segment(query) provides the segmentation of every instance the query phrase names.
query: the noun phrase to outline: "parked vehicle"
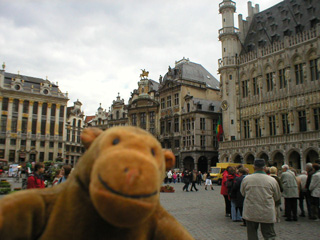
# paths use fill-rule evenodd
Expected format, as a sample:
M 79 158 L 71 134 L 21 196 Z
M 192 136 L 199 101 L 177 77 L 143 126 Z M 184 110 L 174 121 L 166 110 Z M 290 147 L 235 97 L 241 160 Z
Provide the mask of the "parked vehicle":
M 241 164 L 239 163 L 217 163 L 217 166 L 215 167 L 211 167 L 210 176 L 211 176 L 211 180 L 219 185 L 221 185 L 222 179 L 222 174 L 226 169 L 229 166 L 233 166 L 235 167 Z M 254 171 L 253 164 L 242 164 L 244 167 L 249 169 L 249 174 L 252 174 Z

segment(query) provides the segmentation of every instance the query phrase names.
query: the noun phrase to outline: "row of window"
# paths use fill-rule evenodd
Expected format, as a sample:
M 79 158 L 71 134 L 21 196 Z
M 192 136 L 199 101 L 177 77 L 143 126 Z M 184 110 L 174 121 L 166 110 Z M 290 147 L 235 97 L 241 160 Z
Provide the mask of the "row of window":
M 10 140 L 10 144 L 11 146 L 15 146 L 17 145 L 17 141 L 19 141 L 19 139 L 11 138 Z M 27 140 L 25 139 L 20 139 L 20 146 L 25 147 L 27 142 Z M 36 147 L 36 142 L 35 140 L 31 140 L 30 145 L 32 147 Z M 54 148 L 54 142 L 50 141 L 49 143 L 48 141 L 49 147 L 50 148 Z M 45 147 L 46 143 L 45 141 L 40 141 L 40 147 Z M 0 144 L 5 144 L 5 138 L 0 138 Z M 58 148 L 62 148 L 62 142 L 59 142 L 58 144 Z
M 161 109 L 163 109 L 168 108 L 172 106 L 172 100 L 171 98 L 173 97 L 169 96 L 165 97 L 167 98 L 161 98 L 160 101 Z M 177 94 L 174 94 L 174 106 L 178 106 L 179 104 L 179 93 L 175 93 Z
M 13 99 L 12 106 L 12 113 L 18 113 L 19 109 L 19 99 Z M 2 111 L 8 111 L 9 109 L 9 98 L 4 97 L 2 100 Z M 30 103 L 28 100 L 24 100 L 22 106 L 22 113 L 28 114 L 29 112 L 29 107 Z M 42 106 L 41 111 L 41 115 L 46 117 L 48 108 L 48 103 L 43 103 Z M 38 102 L 34 102 L 33 105 L 32 114 L 38 114 L 38 107 L 39 103 Z M 56 104 L 52 104 L 51 107 L 50 117 L 51 116 L 53 117 L 56 116 Z M 64 106 L 60 106 L 60 113 L 59 117 L 63 118 L 64 116 Z
M 307 131 L 307 125 L 306 110 L 296 112 L 298 113 L 298 120 L 299 132 L 303 132 Z M 282 134 L 289 134 L 290 132 L 290 125 L 288 112 L 284 114 L 281 114 L 281 120 Z M 276 117 L 277 116 L 273 115 L 268 117 L 269 136 L 274 136 L 278 134 L 277 132 L 276 123 Z M 320 108 L 315 108 L 314 110 L 313 108 L 314 125 L 314 129 L 316 130 L 320 130 Z M 243 120 L 243 137 L 246 138 L 250 138 L 250 122 L 249 120 L 245 120 L 244 122 Z M 257 137 L 261 137 L 261 128 L 260 119 L 254 119 L 254 124 L 255 136 Z
M 6 132 L 7 130 L 8 120 L 7 115 L 1 115 L 0 126 L 0 132 Z M 11 119 L 11 127 L 10 131 L 13 133 L 17 133 L 18 131 L 18 116 L 14 115 L 13 115 Z M 23 134 L 27 134 L 28 126 L 28 118 L 26 117 L 22 117 L 21 126 L 21 133 Z M 42 119 L 40 123 L 40 131 L 41 135 L 46 135 L 46 131 L 47 121 L 46 119 Z M 36 118 L 32 118 L 31 129 L 31 133 L 33 134 L 37 134 L 37 126 L 38 121 Z M 50 120 L 49 125 L 49 132 L 50 136 L 54 136 L 55 134 L 55 122 L 54 120 Z M 59 136 L 63 136 L 63 125 L 64 125 L 62 121 L 59 121 L 58 128 L 58 132 Z
M 319 70 L 317 65 L 318 63 L 318 59 L 314 59 L 309 61 L 310 80 L 315 81 L 320 79 L 320 75 Z M 295 81 L 296 85 L 299 85 L 304 83 L 304 76 L 303 63 L 299 63 L 299 64 L 294 65 L 294 69 Z M 269 72 L 265 74 L 266 84 L 266 88 L 267 92 L 270 92 L 274 90 L 274 72 Z M 279 89 L 282 89 L 287 87 L 287 81 L 285 71 L 287 70 L 284 68 L 279 70 L 278 71 L 278 77 Z M 244 98 L 249 96 L 249 84 L 250 84 L 249 80 L 242 80 L 241 85 L 242 97 L 245 97 Z M 252 84 L 251 88 L 253 95 L 258 95 L 260 94 L 257 77 L 253 77 L 252 80 Z
M 9 156 L 8 161 L 10 162 L 14 162 L 16 157 L 16 150 L 9 150 Z M 40 162 L 43 162 L 45 158 L 45 152 L 39 152 L 39 158 Z M 36 159 L 36 154 L 31 154 L 33 153 L 29 154 L 29 161 L 35 161 Z M 53 161 L 54 153 L 52 152 L 48 152 L 48 159 L 49 161 Z M 0 149 L 0 158 L 4 158 L 5 154 L 5 150 L 4 149 Z M 61 157 L 61 153 L 58 153 L 58 157 Z

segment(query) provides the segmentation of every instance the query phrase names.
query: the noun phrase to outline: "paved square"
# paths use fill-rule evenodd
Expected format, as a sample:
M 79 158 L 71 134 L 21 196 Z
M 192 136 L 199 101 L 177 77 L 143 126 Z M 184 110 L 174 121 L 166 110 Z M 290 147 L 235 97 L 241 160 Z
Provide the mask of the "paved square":
M 246 231 L 246 227 L 242 227 L 239 222 L 234 222 L 229 218 L 225 217 L 224 199 L 220 193 L 220 186 L 214 185 L 214 191 L 210 190 L 205 190 L 203 185 L 198 187 L 199 191 L 187 192 L 181 191 L 184 184 L 180 183 L 169 184 L 175 188 L 175 193 L 160 193 L 160 200 L 163 207 L 167 209 L 169 213 L 173 215 L 191 234 L 196 240 L 235 240 L 233 239 L 242 240 L 247 239 Z M 305 218 L 299 217 L 297 222 L 285 222 L 283 217 L 280 223 L 275 224 L 275 230 L 277 235 L 276 239 L 287 240 L 291 240 L 295 239 L 300 240 L 313 240 L 320 239 L 320 222 L 315 222 Z M 261 235 L 260 233 L 260 239 L 263 239 Z

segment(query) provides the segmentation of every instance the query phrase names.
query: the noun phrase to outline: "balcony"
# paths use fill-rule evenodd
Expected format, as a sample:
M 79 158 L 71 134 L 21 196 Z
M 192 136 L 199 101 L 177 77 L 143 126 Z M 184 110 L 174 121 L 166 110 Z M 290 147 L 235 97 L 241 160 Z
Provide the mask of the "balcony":
M 221 38 L 226 35 L 238 35 L 239 33 L 239 29 L 234 27 L 226 27 L 219 29 L 218 34 L 219 32 L 219 39 L 221 42 Z
M 227 1 L 229 2 L 223 2 L 219 4 L 219 12 L 222 13 L 222 10 L 226 8 L 233 8 L 234 11 L 236 11 L 236 3 L 232 1 Z

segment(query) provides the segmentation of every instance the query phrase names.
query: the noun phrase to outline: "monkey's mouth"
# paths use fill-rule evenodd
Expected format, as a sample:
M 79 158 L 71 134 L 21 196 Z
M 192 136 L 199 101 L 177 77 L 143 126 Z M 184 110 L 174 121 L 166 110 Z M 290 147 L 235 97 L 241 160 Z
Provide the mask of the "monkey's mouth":
M 151 197 L 157 194 L 158 192 L 156 191 L 152 193 L 148 194 L 137 194 L 131 195 L 119 192 L 120 191 L 115 190 L 108 185 L 101 177 L 99 173 L 98 176 L 98 178 L 100 182 L 104 187 L 106 189 L 112 193 L 126 198 L 138 199 L 147 198 Z

